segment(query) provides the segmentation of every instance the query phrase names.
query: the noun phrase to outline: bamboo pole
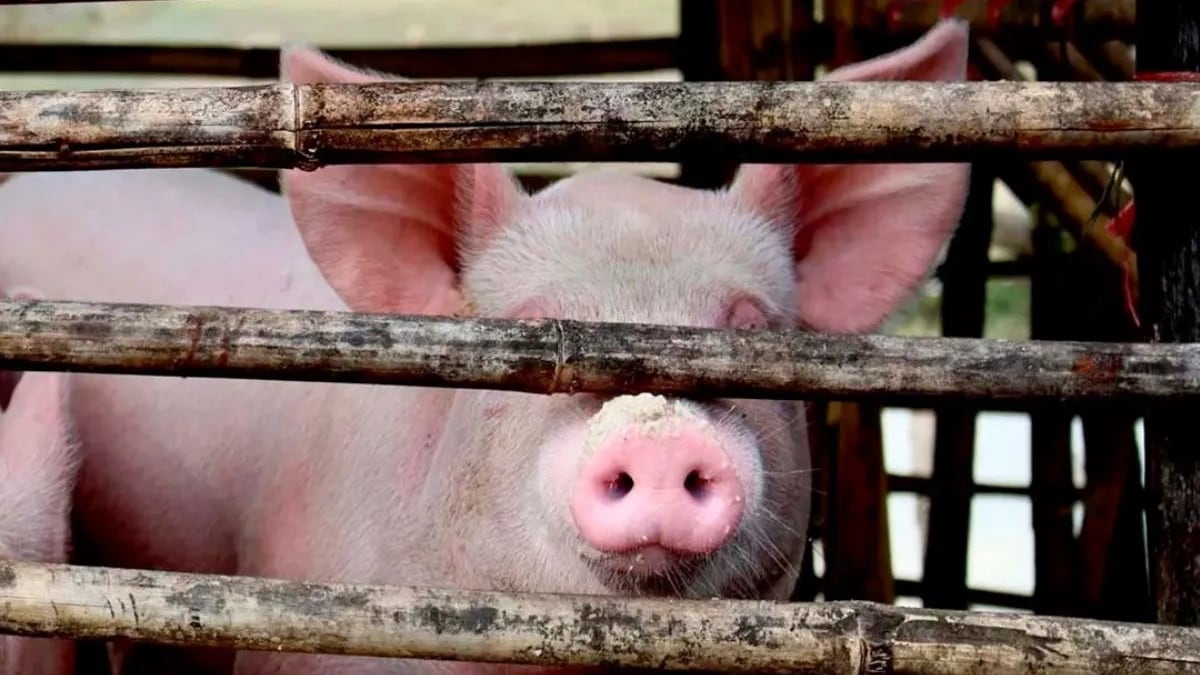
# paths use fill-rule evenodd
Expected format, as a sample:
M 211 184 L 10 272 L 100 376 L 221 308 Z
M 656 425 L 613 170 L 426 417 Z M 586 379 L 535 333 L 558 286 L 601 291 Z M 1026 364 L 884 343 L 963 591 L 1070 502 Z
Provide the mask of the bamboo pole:
M 1103 41 L 1083 43 L 1079 47 L 1089 53 L 1097 66 L 1108 73 L 1107 79 L 1117 81 L 1134 79 L 1135 67 L 1129 45 L 1116 41 Z
M 1200 345 L 1001 341 L 961 338 L 905 338 L 877 335 L 839 336 L 793 331 L 732 331 L 673 326 L 610 324 L 561 320 L 522 321 L 242 308 L 10 300 L 0 302 L 0 369 L 61 370 L 171 376 L 351 382 L 542 392 L 649 392 L 759 398 L 887 399 L 891 396 L 921 398 L 1061 400 L 1194 401 L 1200 392 Z
M 1158 162 L 1130 161 L 1128 171 L 1136 193 L 1137 209 L 1131 241 L 1138 254 L 1140 271 L 1139 310 L 1149 338 L 1156 343 L 1200 343 L 1200 272 L 1195 255 L 1200 246 L 1200 218 L 1188 198 L 1196 183 L 1197 153 L 1179 153 Z M 1169 401 L 1146 412 L 1145 425 L 1147 524 L 1151 578 L 1159 622 L 1200 626 L 1200 546 L 1196 516 L 1200 509 L 1200 439 L 1193 407 Z M 1138 0 L 1137 75 L 1168 73 L 1180 78 L 1200 77 L 1200 4 L 1183 0 L 1149 2 Z
M 985 666 L 988 673 L 1200 673 L 1200 629 L 1034 616 L 911 609 L 864 602 L 788 603 L 724 600 L 690 600 L 512 593 L 297 581 L 19 562 L 0 562 L 0 630 L 18 635 L 102 639 L 120 638 L 166 644 L 272 651 L 506 663 L 782 673 L 947 673 Z
M 1048 62 L 1052 74 L 1046 80 L 1059 80 L 1070 79 L 1101 82 L 1108 80 L 1092 62 L 1075 45 L 1068 43 L 1044 43 L 1036 50 L 1041 58 L 1034 61 L 1040 72 L 1044 62 Z M 1099 201 L 1104 194 L 1114 171 L 1101 162 L 1087 161 L 1064 162 L 1063 165 L 1095 201 Z M 1129 203 L 1133 196 L 1124 185 L 1117 187 L 1121 204 Z M 1108 200 L 1098 203 L 1110 216 L 1115 215 L 1117 211 Z M 1009 69 L 1015 76 L 1007 79 L 1023 79 L 1022 75 L 1008 62 Z
M 1131 281 L 1136 287 L 1138 278 L 1137 255 L 1118 237 L 1109 230 L 1110 218 L 1102 213 L 1095 214 L 1096 203 L 1063 166 L 1061 162 L 1033 162 L 1028 165 L 1030 174 L 1040 187 L 1040 192 L 1054 200 L 1054 210 L 1059 214 L 1066 216 L 1064 223 L 1075 237 L 1092 245 L 1119 268 L 1127 265 Z
M 303 86 L 280 84 L 234 87 L 0 93 L 0 171 L 209 166 L 317 167 L 327 164 L 398 162 L 526 161 L 681 161 L 719 154 L 737 161 L 973 161 L 988 155 L 1034 158 L 1129 156 L 1200 147 L 1200 85 L 1152 83 L 944 82 L 480 82 L 406 82 Z
M 1097 212 L 1097 201 L 1079 181 L 1076 175 L 1092 171 L 1087 162 L 1079 163 L 1086 167 L 1074 173 L 1068 169 L 1069 161 L 1046 160 L 1020 164 L 1014 163 L 1001 167 L 1005 183 L 1026 201 L 1039 201 L 1045 203 L 1059 218 L 1076 239 L 1094 246 L 1119 269 L 1127 266 L 1132 285 L 1137 286 L 1136 256 L 1122 240 L 1109 231 L 1110 216 L 1102 211 Z M 992 41 L 985 38 L 977 40 L 975 44 L 980 64 L 997 76 L 1014 81 L 1027 81 L 1003 51 Z M 1129 197 L 1128 192 L 1122 187 L 1122 197 Z

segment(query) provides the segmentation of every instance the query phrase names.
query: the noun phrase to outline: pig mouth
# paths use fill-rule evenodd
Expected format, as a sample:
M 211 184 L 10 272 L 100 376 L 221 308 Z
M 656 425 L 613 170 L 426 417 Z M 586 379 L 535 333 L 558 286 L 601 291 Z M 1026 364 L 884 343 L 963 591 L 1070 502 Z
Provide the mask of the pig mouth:
M 679 596 L 694 580 L 707 556 L 675 552 L 661 546 L 653 545 L 628 551 L 584 558 L 589 566 L 605 586 L 617 592 L 631 592 L 640 595 L 667 596 Z

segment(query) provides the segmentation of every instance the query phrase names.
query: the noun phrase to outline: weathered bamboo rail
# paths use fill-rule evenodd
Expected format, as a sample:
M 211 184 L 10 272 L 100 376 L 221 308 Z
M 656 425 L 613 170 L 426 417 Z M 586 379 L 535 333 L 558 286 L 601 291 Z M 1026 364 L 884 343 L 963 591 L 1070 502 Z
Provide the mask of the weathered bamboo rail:
M 123 639 L 169 644 L 274 651 L 546 665 L 615 666 L 730 672 L 905 673 L 945 673 L 986 664 L 988 673 L 1200 673 L 1200 629 L 1034 616 L 906 609 L 864 602 L 774 603 L 752 601 L 637 599 L 573 595 L 525 594 L 351 584 L 325 584 L 254 578 L 0 561 L 0 632 L 32 636 Z
M 1136 259 L 1125 243 L 1106 229 L 1110 219 L 1105 213 L 1096 213 L 1097 201 L 1078 180 L 1078 174 L 1098 174 L 1102 169 L 1070 162 L 1042 161 L 1001 167 L 1006 184 L 1029 201 L 1043 203 L 1062 220 L 1076 239 L 1092 245 L 1119 268 L 1128 263 L 1132 282 L 1136 285 L 1137 274 Z M 1013 63 L 993 41 L 979 38 L 975 44 L 979 62 L 993 75 L 1015 81 L 1027 81 Z M 1108 175 L 1094 175 L 1094 181 L 1100 183 L 1095 195 L 1100 196 L 1108 179 Z M 1128 192 L 1121 188 L 1122 203 L 1128 203 Z M 1096 222 L 1088 226 L 1094 217 Z
M 760 398 L 922 398 L 1064 400 L 1192 401 L 1200 394 L 1200 346 L 1065 342 L 1012 342 L 959 338 L 903 338 L 877 335 L 837 336 L 791 331 L 740 332 L 669 326 L 610 324 L 561 320 L 521 321 L 242 308 L 67 302 L 1 301 L 0 306 L 0 369 L 80 371 L 153 375 L 377 383 L 537 392 L 632 392 L 685 393 Z
M 636 83 L 494 82 L 472 83 L 389 82 L 376 84 L 272 85 L 203 88 L 0 93 L 0 171 L 209 166 L 317 167 L 327 164 L 397 162 L 502 161 L 677 161 L 720 154 L 732 161 L 972 161 L 984 155 L 1033 158 L 1134 156 L 1200 147 L 1200 84 L 1001 82 L 802 82 Z

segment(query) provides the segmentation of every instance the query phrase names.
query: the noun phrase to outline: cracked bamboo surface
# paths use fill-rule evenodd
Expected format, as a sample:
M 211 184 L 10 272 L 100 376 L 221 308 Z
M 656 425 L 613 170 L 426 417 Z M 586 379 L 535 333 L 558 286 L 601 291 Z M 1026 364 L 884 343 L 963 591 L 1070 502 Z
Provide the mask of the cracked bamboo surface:
M 230 166 L 316 169 L 328 164 L 530 161 L 683 161 L 720 155 L 732 161 L 807 161 L 890 162 L 975 161 L 984 156 L 1038 158 L 1119 157 L 1200 147 L 1200 84 L 1107 82 L 475 82 L 408 82 L 359 84 L 271 85 L 124 90 L 0 92 L 0 171 L 64 170 L 198 166 Z
M 987 673 L 1200 673 L 1200 629 L 1013 614 L 910 609 L 865 602 L 785 603 L 724 600 L 686 600 L 513 593 L 326 583 L 0 561 L 0 631 L 19 635 L 88 638 L 126 638 L 159 643 L 257 650 L 548 665 L 582 665 L 735 672 L 858 674 L 882 672 L 932 674 L 965 672 L 987 663 Z
M 1163 401 L 1192 401 L 1200 394 L 1200 344 L 1103 343 L 813 334 L 803 331 L 732 331 L 673 326 L 614 324 L 560 320 L 524 321 L 245 308 L 12 300 L 0 302 L 0 370 L 60 370 L 176 376 L 329 381 L 525 391 L 534 393 L 607 392 L 647 392 L 775 399 L 894 399 L 1019 400 L 1026 405 L 1072 399 L 1150 405 Z

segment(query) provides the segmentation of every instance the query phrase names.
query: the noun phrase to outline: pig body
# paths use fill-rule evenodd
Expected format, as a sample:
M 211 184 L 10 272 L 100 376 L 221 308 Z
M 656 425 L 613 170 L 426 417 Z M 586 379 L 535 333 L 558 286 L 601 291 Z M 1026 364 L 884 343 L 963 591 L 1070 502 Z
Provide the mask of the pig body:
M 323 387 L 301 383 L 78 374 L 72 380 L 75 419 L 83 451 L 76 496 L 76 537 L 79 563 L 196 572 L 256 574 L 258 558 L 274 559 L 278 576 L 308 575 L 330 580 L 354 573 L 331 558 L 351 550 L 371 560 L 371 538 L 333 545 L 325 556 L 307 547 L 325 548 L 316 531 L 329 524 L 334 542 L 357 515 L 308 506 L 321 496 L 306 491 L 325 465 L 344 453 L 357 454 L 349 425 L 361 423 L 354 400 L 394 394 L 400 397 L 387 419 L 422 407 L 405 401 L 421 391 L 354 385 Z M 283 199 L 238 179 L 211 170 L 170 170 L 19 174 L 0 186 L 0 288 L 37 281 L 46 298 L 321 309 L 345 309 L 308 258 Z M 140 646 L 111 652 L 116 667 L 127 661 L 127 672 L 153 672 L 181 657 L 176 650 Z M 201 650 L 190 656 L 214 673 L 228 670 L 232 655 Z M 412 443 L 422 420 L 415 413 L 391 436 L 397 444 Z M 286 546 L 261 539 L 258 530 L 287 529 Z M 318 456 L 319 466 L 305 465 L 310 454 Z M 363 484 L 354 489 L 366 495 L 372 486 Z
M 785 599 L 794 583 L 804 549 L 809 505 L 809 464 L 801 404 L 788 402 L 567 395 L 312 383 L 79 375 L 72 379 L 84 459 L 76 495 L 82 563 L 304 579 L 526 591 Z M 968 177 L 964 165 L 746 166 L 729 190 L 698 192 L 612 172 L 584 172 L 534 195 L 524 194 L 499 165 L 333 166 L 314 172 L 285 172 L 285 199 L 228 176 L 201 170 L 83 172 L 14 176 L 0 186 L 0 284 L 32 283 L 54 298 L 485 316 L 642 322 L 750 330 L 795 326 L 826 331 L 868 331 L 921 281 L 961 214 Z M 240 673 L 517 672 L 499 666 L 246 652 L 236 655 L 195 653 L 196 664 Z M 848 79 L 963 79 L 966 60 L 966 25 L 951 20 L 908 49 L 834 73 Z M 307 49 L 287 52 L 282 69 L 293 82 L 373 80 Z M 152 668 L 132 653 L 118 656 L 129 672 Z
M 5 560 L 67 563 L 70 552 L 70 522 L 71 496 L 78 467 L 77 447 L 68 417 L 66 376 L 58 373 L 28 373 L 19 379 L 13 378 L 11 397 L 0 417 L 0 565 Z M 75 650 L 70 640 L 0 636 L 0 675 L 73 675 Z
M 599 575 L 577 552 L 567 491 L 578 468 L 544 462 L 532 476 L 514 447 L 488 455 L 466 451 L 505 437 L 517 447 L 536 443 L 570 421 L 579 423 L 562 443 L 577 445 L 590 430 L 583 422 L 604 403 L 599 398 L 400 387 L 80 374 L 73 377 L 80 434 L 86 449 L 77 497 L 81 563 L 303 579 L 494 589 L 598 593 L 688 590 L 683 576 L 631 580 L 613 571 L 629 565 L 625 558 L 610 561 Z M 230 223 L 227 229 L 147 226 L 136 231 L 143 253 L 124 251 L 121 267 L 88 271 L 88 261 L 98 261 L 96 243 L 78 235 L 93 224 L 101 232 L 111 212 L 96 211 L 75 221 L 56 220 L 53 253 L 76 273 L 45 279 L 47 296 L 88 300 L 199 303 L 295 308 L 339 309 L 305 256 L 288 277 L 280 267 L 232 266 L 227 244 L 206 250 L 196 238 L 244 242 L 247 234 L 234 228 L 260 225 L 229 217 L 204 222 Z M 788 597 L 803 551 L 808 499 L 808 461 L 797 404 L 752 402 L 713 408 L 712 419 L 753 414 L 773 455 L 747 470 L 776 472 L 757 489 L 763 514 L 731 552 L 693 574 L 691 596 Z M 258 189 L 214 172 L 173 171 L 16 176 L 8 187 L 31 190 L 25 203 L 53 185 L 80 199 L 97 202 L 134 186 L 148 197 L 139 202 L 146 211 L 198 213 L 204 204 L 185 209 L 178 195 L 152 200 L 196 176 L 196 196 L 211 195 L 214 184 L 250 191 Z M 241 672 L 298 672 L 343 672 L 346 659 L 243 653 Z M 656 313 L 699 325 L 707 320 L 665 297 L 656 308 L 650 295 L 613 299 L 632 308 L 627 320 L 649 320 Z M 285 251 L 297 245 L 294 225 L 281 219 L 275 240 L 254 242 L 256 251 Z M 230 655 L 198 652 L 192 658 L 217 673 L 227 668 Z M 0 260 L 0 268 L 28 279 L 31 257 Z M 130 654 L 115 650 L 113 659 L 151 666 L 137 646 Z M 660 398 L 644 399 L 650 424 L 663 417 Z M 592 178 L 623 190 L 629 178 L 615 173 Z M 364 659 L 363 673 L 402 665 Z M 294 661 L 326 663 L 332 670 L 307 671 Z M 8 213 L 28 224 L 42 220 L 42 213 Z M 97 278 L 97 284 L 77 285 L 74 274 Z M 175 650 L 153 649 L 163 659 L 177 658 Z M 281 277 L 264 290 L 263 283 L 275 269 Z M 690 261 L 697 273 L 714 259 Z M 451 672 L 462 664 L 428 664 Z M 578 317 L 596 318 L 599 308 Z M 135 233 L 128 220 L 121 233 Z

